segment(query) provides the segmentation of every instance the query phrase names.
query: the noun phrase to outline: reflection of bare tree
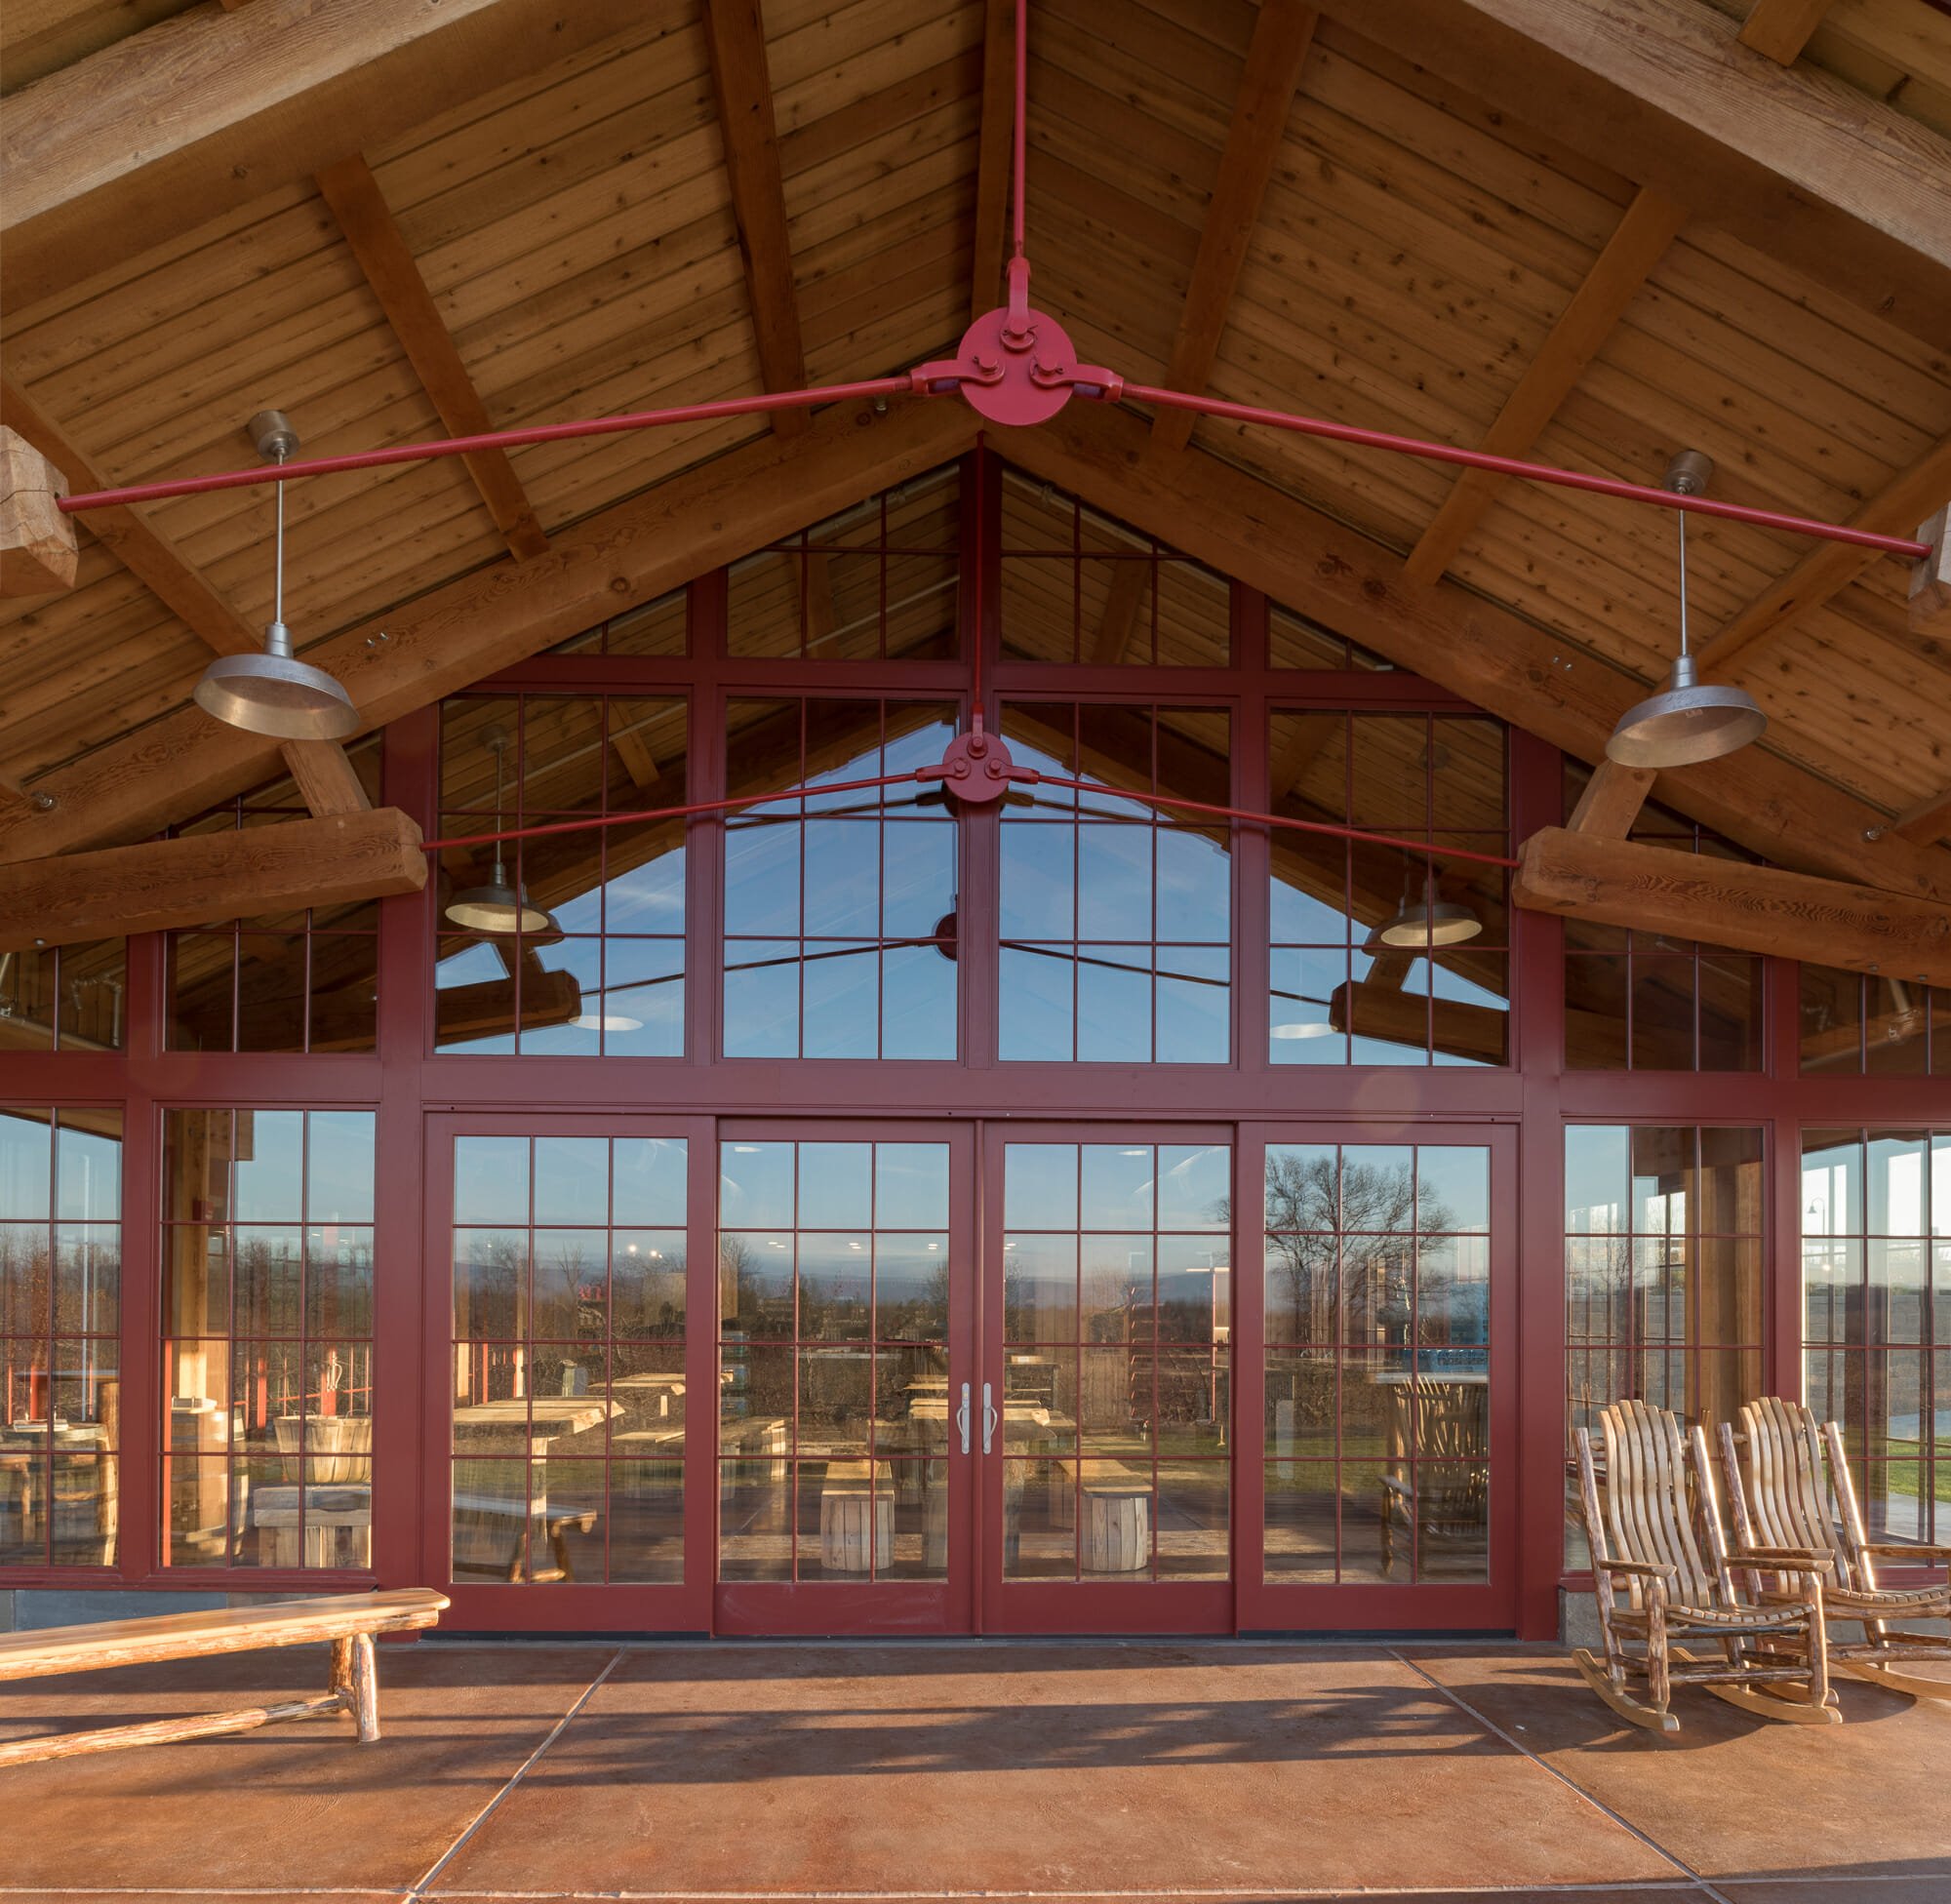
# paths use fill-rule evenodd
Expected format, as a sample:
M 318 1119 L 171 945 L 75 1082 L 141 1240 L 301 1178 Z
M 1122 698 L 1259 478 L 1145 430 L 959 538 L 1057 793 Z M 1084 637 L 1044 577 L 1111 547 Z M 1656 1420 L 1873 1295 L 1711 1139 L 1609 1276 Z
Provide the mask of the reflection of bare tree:
M 1347 1322 L 1381 1329 L 1384 1338 L 1406 1340 L 1415 1266 L 1407 1241 L 1417 1228 L 1416 1183 L 1411 1164 L 1363 1164 L 1344 1158 L 1337 1177 L 1334 1156 L 1269 1149 L 1264 1191 L 1269 1339 L 1324 1343 L 1344 1339 L 1336 1309 L 1338 1264 L 1340 1304 Z M 1447 1206 L 1424 1195 L 1419 1225 L 1424 1232 L 1444 1232 L 1453 1219 Z
M 569 1317 L 573 1339 L 580 1341 L 602 1340 L 606 1332 L 605 1320 L 607 1266 L 601 1259 L 592 1261 L 588 1249 L 580 1240 L 559 1242 L 547 1262 L 538 1261 L 535 1270 L 535 1308 L 538 1326 L 544 1317 Z

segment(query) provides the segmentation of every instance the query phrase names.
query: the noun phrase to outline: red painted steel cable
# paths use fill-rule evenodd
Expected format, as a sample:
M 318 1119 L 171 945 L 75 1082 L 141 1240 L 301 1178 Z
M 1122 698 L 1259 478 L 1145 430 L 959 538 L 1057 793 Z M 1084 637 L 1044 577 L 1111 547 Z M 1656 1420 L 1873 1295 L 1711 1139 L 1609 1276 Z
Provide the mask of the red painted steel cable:
M 1513 869 L 1519 863 L 1515 857 L 1412 840 L 1334 823 L 1317 822 L 1248 811 L 1168 795 L 1119 788 L 1048 774 L 1036 770 L 1014 770 L 1011 778 L 1034 785 L 1055 786 L 1101 796 L 1208 814 L 1240 822 L 1306 832 L 1406 850 L 1434 858 L 1451 858 Z
M 1123 393 L 1126 398 L 1228 420 L 1257 424 L 1345 443 L 1660 506 L 1849 544 L 1918 561 L 1931 552 L 1930 545 L 1915 540 L 1672 491 L 1328 420 L 1128 382 Z
M 627 823 L 687 817 L 776 802 L 918 782 L 927 770 L 910 770 L 903 773 L 846 781 L 811 785 L 673 807 L 590 816 L 531 826 L 422 841 L 424 851 L 489 845 L 503 841 L 544 837 Z
M 68 513 L 335 473 L 554 441 L 594 436 L 913 392 L 913 378 L 904 375 L 595 418 L 532 426 L 393 446 L 378 450 L 124 487 L 61 497 L 57 506 Z
M 1514 857 L 1407 839 L 1332 822 L 1317 822 L 1237 809 L 1162 794 L 1146 793 L 1049 774 L 1031 768 L 1012 770 L 1012 781 L 1033 792 L 1040 785 L 1200 813 L 1240 822 L 1312 833 L 1403 850 L 1427 856 L 1512 868 L 1518 863 Z M 557 835 L 623 824 L 691 817 L 741 808 L 840 793 L 940 781 L 934 770 L 918 769 L 899 774 L 811 785 L 673 807 L 583 817 L 530 826 L 426 840 L 422 847 L 428 852 Z

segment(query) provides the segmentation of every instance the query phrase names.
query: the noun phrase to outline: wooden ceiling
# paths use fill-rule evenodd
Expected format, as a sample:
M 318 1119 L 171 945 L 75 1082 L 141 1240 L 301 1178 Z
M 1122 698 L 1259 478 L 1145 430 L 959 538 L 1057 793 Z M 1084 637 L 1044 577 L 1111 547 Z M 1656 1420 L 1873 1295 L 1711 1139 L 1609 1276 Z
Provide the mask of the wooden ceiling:
M 266 405 L 289 411 L 312 454 L 897 371 L 945 350 L 999 292 L 1009 119 L 1007 0 L 658 0 L 577 9 L 572 30 L 528 0 L 471 0 L 446 15 L 358 0 L 288 60 L 281 98 L 250 90 L 306 0 L 193 5 L 21 0 L 4 15 L 0 149 L 20 191 L 1 221 L 7 419 L 86 485 L 219 469 L 251 460 L 241 424 Z M 1931 0 L 1739 5 L 1732 0 L 1620 0 L 1606 13 L 1672 50 L 1673 87 L 1719 75 L 1725 122 L 1663 140 L 1689 108 L 1609 45 L 1551 45 L 1546 0 L 1038 0 L 1031 20 L 1028 232 L 1038 304 L 1062 318 L 1083 354 L 1146 379 L 1652 482 L 1680 447 L 1714 456 L 1716 496 L 1906 533 L 1951 493 L 1951 242 L 1915 204 L 1951 202 L 1951 15 Z M 933 420 L 744 419 L 351 474 L 292 486 L 286 618 L 379 719 L 562 638 L 613 571 L 631 602 L 963 448 L 974 420 L 945 401 Z M 94 519 L 72 592 L 7 604 L 0 619 L 0 858 L 149 831 L 277 764 L 183 710 L 212 648 L 236 647 L 269 613 L 268 496 L 235 490 Z M 1225 464 L 1265 486 L 1268 510 L 1304 503 L 1402 579 L 1405 648 L 1502 609 L 1576 668 L 1659 678 L 1675 644 L 1674 523 L 1664 513 L 1286 435 L 1199 423 L 1193 468 Z M 1692 610 L 1710 656 L 1769 709 L 1769 742 L 1848 841 L 1880 815 L 1910 817 L 1906 884 L 1951 894 L 1951 648 L 1907 626 L 1902 564 L 1701 518 L 1690 537 Z M 606 537 L 631 497 L 693 529 L 711 483 L 709 533 L 630 567 Z M 1104 485 L 1177 452 L 1183 419 L 1122 434 L 1073 404 L 1074 436 L 1102 424 Z M 459 604 L 485 601 L 504 569 L 546 608 L 471 652 Z M 374 631 L 412 641 L 416 615 L 447 626 L 444 674 L 367 654 Z M 168 81 L 185 130 L 138 163 L 127 114 Z M 1083 451 L 998 442 L 1060 481 Z M 1537 730 L 1595 752 L 1539 704 Z M 1521 679 L 1493 711 L 1531 720 Z M 1161 534 L 1114 492 L 1091 499 Z M 1373 628 L 1348 634 L 1413 665 Z M 201 778 L 158 764 L 195 750 Z M 1660 796 L 1694 812 L 1683 775 Z M 1222 568 L 1217 540 L 1180 545 Z M 45 819 L 19 793 L 61 800 Z

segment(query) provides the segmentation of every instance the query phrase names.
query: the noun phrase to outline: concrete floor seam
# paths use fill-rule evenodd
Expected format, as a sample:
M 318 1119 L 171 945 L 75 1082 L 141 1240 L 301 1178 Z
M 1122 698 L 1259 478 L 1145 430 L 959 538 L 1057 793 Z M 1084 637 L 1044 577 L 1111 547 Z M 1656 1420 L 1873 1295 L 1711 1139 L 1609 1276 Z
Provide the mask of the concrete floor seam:
M 536 1748 L 446 1849 L 438 1860 L 406 1891 L 399 1904 L 418 1904 L 428 1886 L 508 1797 L 534 1765 L 538 1763 L 625 1656 L 622 1648 L 617 1648 L 596 1678 L 590 1682 Z
M 1391 1647 L 1390 1654 L 1506 1745 L 1562 1784 L 1667 1861 L 1701 1888 L 1704 1895 L 1722 1904 L 1733 1904 L 1705 1878 L 1645 1831 L 1535 1753 L 1425 1670 L 1415 1660 Z

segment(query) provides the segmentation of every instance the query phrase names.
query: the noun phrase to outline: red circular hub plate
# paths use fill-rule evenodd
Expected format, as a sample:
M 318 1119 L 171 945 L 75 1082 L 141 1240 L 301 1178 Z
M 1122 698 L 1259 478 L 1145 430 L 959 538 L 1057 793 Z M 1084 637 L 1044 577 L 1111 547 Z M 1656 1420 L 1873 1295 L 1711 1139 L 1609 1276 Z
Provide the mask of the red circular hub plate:
M 1029 342 L 1022 348 L 1011 348 L 1004 337 L 1009 313 L 1000 307 L 976 319 L 966 332 L 957 354 L 962 363 L 1001 364 L 1003 375 L 996 383 L 962 382 L 961 393 L 977 413 L 989 421 L 1006 426 L 1032 426 L 1049 420 L 1060 412 L 1072 394 L 1068 382 L 1046 388 L 1031 380 L 1032 366 L 1047 372 L 1071 372 L 1076 362 L 1073 346 L 1062 327 L 1049 315 L 1033 309 L 1028 314 Z
M 946 747 L 942 760 L 943 785 L 960 801 L 971 804 L 985 804 L 999 798 L 1007 788 L 1013 759 L 1001 738 L 983 732 L 959 734 Z

